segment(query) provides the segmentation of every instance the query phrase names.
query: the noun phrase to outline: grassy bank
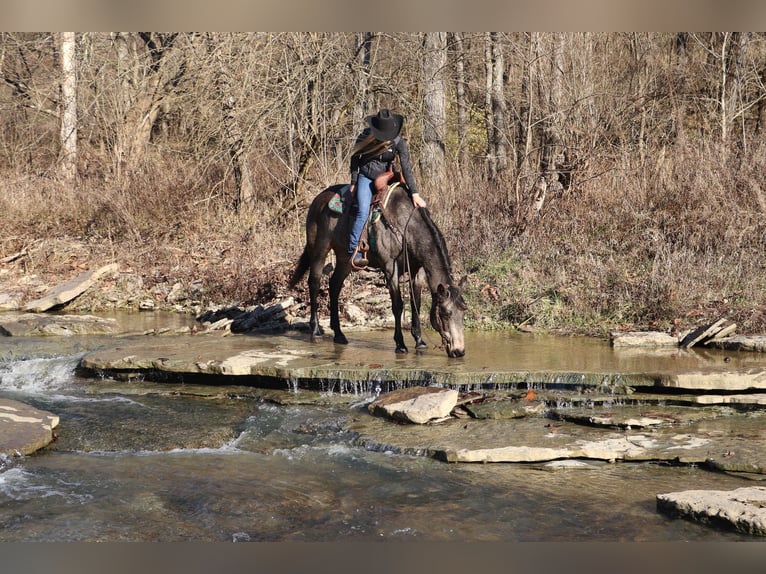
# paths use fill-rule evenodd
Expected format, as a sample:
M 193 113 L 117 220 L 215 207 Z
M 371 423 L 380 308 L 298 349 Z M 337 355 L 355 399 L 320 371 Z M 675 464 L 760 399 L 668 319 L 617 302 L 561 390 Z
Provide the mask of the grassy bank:
M 719 149 L 679 148 L 641 164 L 633 156 L 601 158 L 565 193 L 549 195 L 540 212 L 533 211 L 529 193 L 516 194 L 513 180 L 488 188 L 467 174 L 456 174 L 449 189 L 426 192 L 433 215 L 446 236 L 457 276 L 467 275 L 468 324 L 472 327 L 498 329 L 526 325 L 552 330 L 602 335 L 614 328 L 681 330 L 725 316 L 738 323 L 738 333 L 766 332 L 766 193 L 762 189 L 766 155 L 757 149 L 741 160 Z M 204 286 L 206 304 L 252 304 L 288 294 L 286 279 L 302 248 L 305 205 L 324 183 L 309 185 L 297 208 L 285 210 L 284 196 L 265 189 L 255 208 L 235 214 L 219 196 L 222 187 L 190 165 L 159 163 L 117 186 L 97 176 L 82 179 L 75 190 L 49 178 L 5 175 L 0 186 L 0 260 L 27 253 L 0 264 L 0 281 L 20 281 L 33 274 L 48 281 L 65 280 L 81 269 L 114 261 L 142 279 L 133 288 L 149 294 L 156 285 L 195 282 Z M 359 288 L 361 279 L 354 276 L 347 289 Z

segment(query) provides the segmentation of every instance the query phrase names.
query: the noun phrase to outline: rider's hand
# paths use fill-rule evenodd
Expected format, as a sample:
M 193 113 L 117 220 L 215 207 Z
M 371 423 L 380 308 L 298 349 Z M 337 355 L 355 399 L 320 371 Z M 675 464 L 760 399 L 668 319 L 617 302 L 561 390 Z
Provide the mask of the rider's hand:
M 413 195 L 412 193 L 412 198 L 413 204 L 417 207 L 425 208 L 427 204 L 425 200 L 421 197 L 419 193 L 414 193 Z

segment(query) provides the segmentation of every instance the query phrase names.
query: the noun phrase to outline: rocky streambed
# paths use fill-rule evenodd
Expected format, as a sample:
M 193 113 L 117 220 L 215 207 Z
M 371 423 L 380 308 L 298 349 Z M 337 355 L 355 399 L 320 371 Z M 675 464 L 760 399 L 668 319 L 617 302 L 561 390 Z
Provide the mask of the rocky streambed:
M 112 324 L 113 345 L 84 354 L 77 369 L 85 376 L 102 379 L 104 386 L 127 385 L 154 393 L 196 393 L 201 388 L 236 386 L 259 389 L 260 397 L 278 403 L 321 403 L 330 400 L 348 404 L 348 415 L 342 428 L 356 447 L 415 456 L 427 456 L 450 463 L 503 463 L 533 465 L 551 471 L 597 471 L 604 465 L 640 462 L 671 466 L 688 465 L 740 476 L 747 486 L 738 493 L 658 493 L 657 508 L 663 512 L 758 536 L 766 534 L 762 482 L 766 477 L 766 360 L 759 338 L 739 338 L 738 347 L 686 348 L 671 345 L 621 346 L 604 341 L 512 333 L 468 333 L 466 358 L 451 360 L 435 347 L 419 354 L 395 355 L 390 331 L 350 331 L 348 346 L 333 345 L 331 339 L 312 345 L 299 329 L 266 334 L 240 334 L 199 326 L 126 332 L 119 324 Z M 56 322 L 55 337 L 82 324 L 81 316 L 68 327 L 66 316 L 35 315 L 49 327 Z M 12 335 L 32 319 L 28 315 L 0 318 L 0 330 Z M 94 318 L 94 326 L 103 333 L 104 319 Z

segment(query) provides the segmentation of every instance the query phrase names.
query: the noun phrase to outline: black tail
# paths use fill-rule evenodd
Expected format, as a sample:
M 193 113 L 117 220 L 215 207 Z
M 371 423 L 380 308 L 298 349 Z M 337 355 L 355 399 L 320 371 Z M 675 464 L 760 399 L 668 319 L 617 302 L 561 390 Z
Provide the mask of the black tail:
M 292 274 L 289 284 L 289 288 L 294 288 L 297 283 L 301 280 L 310 266 L 310 257 L 308 249 L 308 246 L 306 246 Z

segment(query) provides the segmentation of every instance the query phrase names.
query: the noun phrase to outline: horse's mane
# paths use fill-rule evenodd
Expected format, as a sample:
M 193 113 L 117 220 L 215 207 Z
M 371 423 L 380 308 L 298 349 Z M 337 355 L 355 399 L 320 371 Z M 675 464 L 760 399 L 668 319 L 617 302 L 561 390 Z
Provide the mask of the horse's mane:
M 451 282 L 452 280 L 452 275 L 451 264 L 446 243 L 442 233 L 432 219 L 427 208 L 418 208 L 421 218 L 427 229 L 431 234 L 434 240 L 438 255 Z

